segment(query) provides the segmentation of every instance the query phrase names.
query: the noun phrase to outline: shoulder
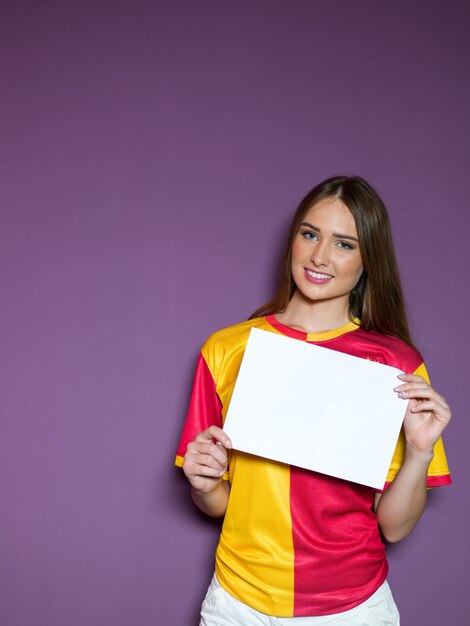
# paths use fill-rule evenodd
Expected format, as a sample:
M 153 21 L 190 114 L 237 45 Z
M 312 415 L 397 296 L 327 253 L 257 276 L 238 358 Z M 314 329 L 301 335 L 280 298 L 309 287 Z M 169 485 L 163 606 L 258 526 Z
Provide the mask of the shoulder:
M 249 336 L 251 329 L 256 328 L 268 329 L 269 328 L 264 318 L 255 318 L 219 330 L 210 335 L 204 344 L 201 350 L 201 354 L 213 376 L 214 380 L 218 380 L 226 374 L 235 370 L 239 367 Z
M 267 325 L 263 318 L 254 318 L 256 319 L 247 320 L 240 323 L 223 328 L 211 334 L 205 342 L 202 348 L 203 354 L 219 350 L 233 349 L 238 345 L 246 345 L 251 328 L 263 328 Z
M 367 330 L 359 329 L 353 333 L 355 341 L 361 344 L 361 347 L 365 354 L 365 358 L 398 368 L 408 373 L 412 373 L 422 365 L 423 359 L 418 350 L 401 339 L 392 335 L 381 333 L 375 330 Z

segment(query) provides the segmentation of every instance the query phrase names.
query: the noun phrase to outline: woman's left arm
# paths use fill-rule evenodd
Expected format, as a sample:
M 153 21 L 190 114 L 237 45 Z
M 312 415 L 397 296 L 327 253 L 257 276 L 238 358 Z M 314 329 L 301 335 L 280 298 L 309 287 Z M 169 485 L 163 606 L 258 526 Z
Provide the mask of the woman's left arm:
M 380 528 L 386 540 L 390 542 L 400 541 L 412 531 L 425 509 L 427 498 L 427 470 L 433 458 L 433 448 L 451 418 L 451 412 L 444 398 L 439 394 L 420 376 L 408 374 L 398 376 L 403 383 L 394 389 L 400 397 L 409 400 L 403 424 L 405 440 L 405 456 L 402 465 L 393 482 L 384 493 L 376 495 L 375 508 Z

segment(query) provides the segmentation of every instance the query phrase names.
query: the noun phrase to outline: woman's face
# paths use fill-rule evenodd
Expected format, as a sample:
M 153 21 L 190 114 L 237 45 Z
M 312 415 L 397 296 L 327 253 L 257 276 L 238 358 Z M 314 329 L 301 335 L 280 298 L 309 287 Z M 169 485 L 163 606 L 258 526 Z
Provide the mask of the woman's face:
M 292 250 L 292 275 L 298 290 L 307 299 L 313 301 L 328 301 L 333 304 L 338 303 L 338 309 L 349 308 L 349 295 L 361 277 L 363 268 L 355 222 L 351 212 L 341 200 L 334 198 L 326 198 L 315 204 L 306 214 L 294 239 Z

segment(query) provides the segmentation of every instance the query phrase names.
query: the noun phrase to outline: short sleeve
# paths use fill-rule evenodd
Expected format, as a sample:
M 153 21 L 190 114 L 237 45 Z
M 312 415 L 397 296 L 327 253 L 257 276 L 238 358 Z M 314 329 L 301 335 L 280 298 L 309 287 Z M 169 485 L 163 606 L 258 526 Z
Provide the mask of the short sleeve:
M 428 469 L 427 484 L 428 488 L 451 484 L 452 482 L 448 466 L 442 438 L 440 438 L 436 443 L 434 447 L 434 457 Z M 385 488 L 393 481 L 399 470 L 404 459 L 405 445 L 404 435 L 402 430 L 399 437 L 394 453 L 386 481 Z M 422 364 L 413 372 L 417 375 L 422 376 L 425 380 L 429 382 L 429 377 L 424 364 Z
M 177 451 L 175 464 L 180 467 L 183 465 L 184 457 L 188 443 L 194 440 L 197 434 L 214 424 L 222 429 L 221 403 L 216 391 L 216 385 L 211 373 L 202 353 L 201 353 L 197 363 L 190 402 L 187 415 L 180 442 Z

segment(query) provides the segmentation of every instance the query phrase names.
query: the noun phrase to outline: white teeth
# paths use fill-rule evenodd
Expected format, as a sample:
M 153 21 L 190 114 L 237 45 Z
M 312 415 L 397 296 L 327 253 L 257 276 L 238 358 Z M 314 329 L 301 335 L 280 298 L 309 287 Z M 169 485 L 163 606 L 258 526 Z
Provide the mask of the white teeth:
M 311 271 L 312 270 L 306 270 L 308 274 L 309 275 L 314 278 L 317 279 L 327 279 L 332 277 L 331 275 L 323 274 Z

